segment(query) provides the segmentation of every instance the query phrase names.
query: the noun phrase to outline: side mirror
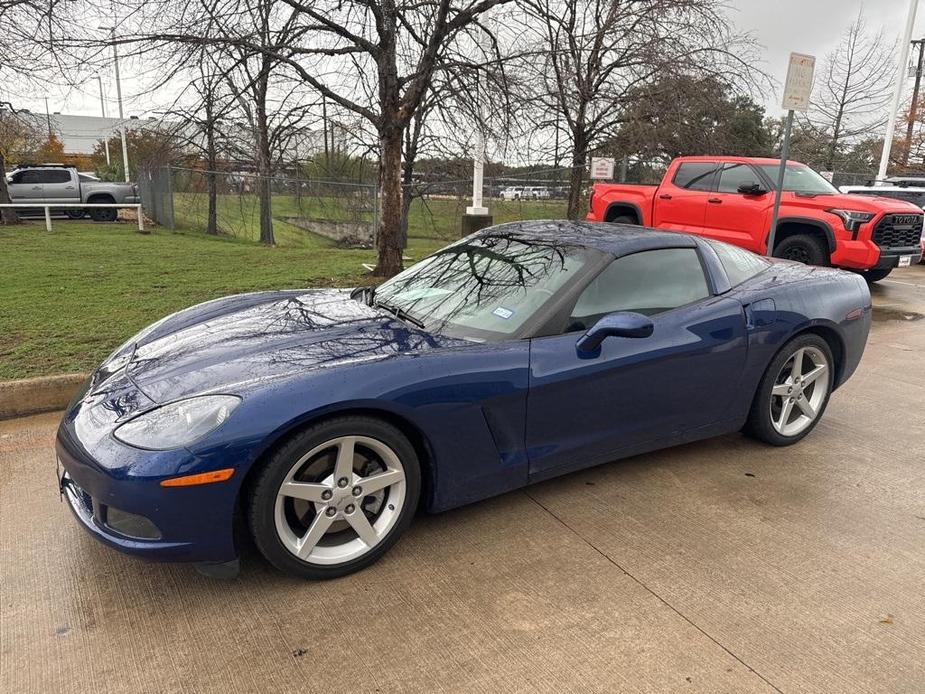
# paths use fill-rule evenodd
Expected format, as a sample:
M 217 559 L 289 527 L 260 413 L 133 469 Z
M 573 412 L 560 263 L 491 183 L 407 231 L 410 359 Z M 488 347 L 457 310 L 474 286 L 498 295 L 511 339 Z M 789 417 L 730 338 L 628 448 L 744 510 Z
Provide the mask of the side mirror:
M 768 191 L 764 189 L 757 183 L 744 183 L 739 185 L 737 190 L 739 194 L 750 195 L 765 195 Z
M 604 316 L 592 327 L 579 338 L 576 347 L 579 352 L 587 356 L 596 356 L 602 342 L 608 337 L 643 338 L 651 336 L 654 330 L 654 325 L 651 319 L 641 314 L 633 312 L 616 312 Z

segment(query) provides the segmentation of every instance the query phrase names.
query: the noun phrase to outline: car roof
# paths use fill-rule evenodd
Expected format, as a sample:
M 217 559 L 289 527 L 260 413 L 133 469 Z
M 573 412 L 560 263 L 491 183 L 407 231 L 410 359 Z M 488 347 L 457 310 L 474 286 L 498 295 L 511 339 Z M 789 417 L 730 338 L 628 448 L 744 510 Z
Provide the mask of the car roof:
M 476 233 L 476 237 L 505 236 L 525 241 L 555 241 L 565 245 L 589 248 L 617 257 L 641 251 L 662 248 L 697 248 L 697 243 L 692 236 L 678 232 L 658 230 L 632 225 L 566 220 L 530 220 L 502 224 L 488 228 Z
M 714 156 L 704 155 L 691 155 L 674 158 L 676 162 L 705 162 L 728 163 L 748 163 L 760 165 L 780 165 L 780 159 L 761 157 L 755 157 L 728 155 L 718 155 Z M 796 160 L 788 159 L 787 165 L 806 165 Z

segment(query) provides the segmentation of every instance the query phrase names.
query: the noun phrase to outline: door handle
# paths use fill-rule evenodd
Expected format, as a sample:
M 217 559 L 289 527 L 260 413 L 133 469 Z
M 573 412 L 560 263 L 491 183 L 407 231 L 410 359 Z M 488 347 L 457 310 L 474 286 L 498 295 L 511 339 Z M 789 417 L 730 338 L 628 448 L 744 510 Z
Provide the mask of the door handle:
M 70 185 L 68 186 L 66 186 L 66 190 L 74 190 L 74 186 Z
M 671 200 L 672 198 L 672 196 L 671 195 L 666 193 L 667 194 L 663 194 L 659 195 L 659 199 L 667 200 Z
M 34 186 L 33 185 L 32 190 L 40 190 L 43 188 L 40 186 Z
M 711 198 L 707 200 L 708 203 L 715 204 L 721 204 L 722 200 L 718 198 Z

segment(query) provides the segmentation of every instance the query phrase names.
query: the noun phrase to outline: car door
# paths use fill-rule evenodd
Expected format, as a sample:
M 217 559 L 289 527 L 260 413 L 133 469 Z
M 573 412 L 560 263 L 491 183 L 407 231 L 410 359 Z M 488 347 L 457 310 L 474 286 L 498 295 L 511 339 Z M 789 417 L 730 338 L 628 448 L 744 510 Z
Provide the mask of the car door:
M 33 202 L 40 203 L 43 199 L 43 186 L 40 169 L 26 169 L 14 172 L 8 185 L 9 194 L 12 201 L 16 203 L 29 203 Z
M 707 202 L 712 193 L 716 173 L 720 166 L 717 162 L 686 161 L 679 164 L 670 180 L 665 180 L 656 193 L 653 215 L 653 226 L 697 233 L 702 231 Z
M 44 197 L 46 202 L 51 203 L 70 204 L 81 203 L 76 171 L 60 168 L 49 168 L 41 170 L 43 175 Z
M 677 442 L 727 424 L 746 356 L 746 327 L 742 307 L 736 300 L 713 296 L 697 248 L 667 248 L 640 252 L 616 259 L 589 284 L 575 303 L 565 334 L 532 339 L 526 434 L 530 476 L 534 481 L 614 459 L 620 456 Z M 606 338 L 598 355 L 590 359 L 576 350 L 577 339 L 600 317 L 614 311 L 636 311 L 652 317 L 654 333 L 648 338 Z
M 763 240 L 770 225 L 770 214 L 773 198 L 763 180 L 753 167 L 746 163 L 726 163 L 719 172 L 716 191 L 708 197 L 702 235 L 734 244 L 758 253 L 763 252 Z M 739 188 L 743 185 L 755 185 L 766 192 L 760 194 L 750 194 L 740 193 Z

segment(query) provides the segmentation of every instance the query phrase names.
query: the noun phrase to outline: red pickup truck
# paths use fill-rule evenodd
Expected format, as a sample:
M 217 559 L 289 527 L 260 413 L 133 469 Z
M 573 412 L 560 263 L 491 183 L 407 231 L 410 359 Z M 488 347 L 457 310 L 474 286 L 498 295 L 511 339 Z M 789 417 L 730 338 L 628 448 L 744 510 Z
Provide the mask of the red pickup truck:
M 775 188 L 780 161 L 762 158 L 697 156 L 677 158 L 671 162 L 660 185 L 596 184 L 592 187 L 588 220 L 612 222 L 683 231 L 725 241 L 764 255 L 767 250 Z M 901 200 L 841 194 L 833 185 L 808 166 L 788 160 L 786 168 L 773 255 L 810 264 L 832 266 L 861 271 L 870 282 L 885 278 L 894 267 L 911 265 L 922 258 L 920 243 L 923 226 L 923 209 Z

